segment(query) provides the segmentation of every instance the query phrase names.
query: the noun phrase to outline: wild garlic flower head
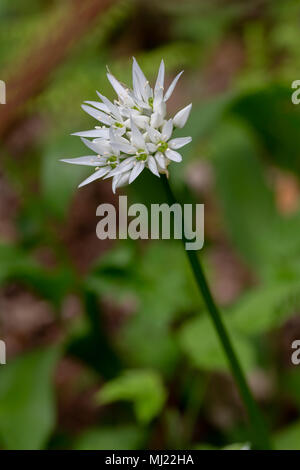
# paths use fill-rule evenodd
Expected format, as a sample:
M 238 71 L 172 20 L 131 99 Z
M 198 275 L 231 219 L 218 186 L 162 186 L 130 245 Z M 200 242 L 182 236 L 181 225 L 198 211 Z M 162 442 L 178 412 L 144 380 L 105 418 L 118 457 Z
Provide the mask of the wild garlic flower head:
M 159 177 L 163 173 L 168 174 L 168 165 L 172 162 L 181 162 L 182 156 L 177 150 L 192 141 L 191 137 L 172 138 L 173 130 L 177 128 L 182 128 L 186 123 L 191 110 L 192 103 L 181 110 L 171 119 L 166 119 L 166 103 L 171 96 L 182 72 L 177 75 L 168 88 L 166 92 L 164 87 L 165 69 L 164 63 L 162 59 L 154 89 L 151 88 L 137 61 L 133 58 L 132 76 L 133 86 L 132 90 L 123 85 L 108 71 L 107 76 L 118 97 L 113 103 L 97 91 L 100 101 L 87 101 L 81 108 L 102 124 L 91 130 L 76 133 L 72 135 L 80 136 L 84 144 L 95 153 L 95 155 L 61 160 L 64 162 L 95 167 L 95 171 L 78 186 L 80 187 L 100 178 L 112 178 L 112 188 L 114 193 L 118 187 L 132 183 L 146 167 L 155 175 Z

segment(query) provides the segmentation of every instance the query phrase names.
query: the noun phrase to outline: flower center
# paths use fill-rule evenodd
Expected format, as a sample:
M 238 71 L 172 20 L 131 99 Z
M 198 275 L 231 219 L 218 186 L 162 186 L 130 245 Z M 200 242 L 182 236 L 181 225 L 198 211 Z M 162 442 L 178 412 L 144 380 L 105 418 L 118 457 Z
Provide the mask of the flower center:
M 124 127 L 122 123 L 116 122 L 115 125 L 115 127 L 119 128 L 123 128 Z
M 139 149 L 141 150 L 138 150 L 137 155 L 136 157 L 137 161 L 143 161 L 147 160 L 148 155 L 147 155 L 143 149 Z
M 116 168 L 117 164 L 117 157 L 115 156 L 109 156 L 111 157 L 107 158 L 107 164 L 110 165 L 111 169 L 112 169 Z
M 168 149 L 168 145 L 167 142 L 160 141 L 158 144 L 158 151 L 162 153 L 163 153 Z

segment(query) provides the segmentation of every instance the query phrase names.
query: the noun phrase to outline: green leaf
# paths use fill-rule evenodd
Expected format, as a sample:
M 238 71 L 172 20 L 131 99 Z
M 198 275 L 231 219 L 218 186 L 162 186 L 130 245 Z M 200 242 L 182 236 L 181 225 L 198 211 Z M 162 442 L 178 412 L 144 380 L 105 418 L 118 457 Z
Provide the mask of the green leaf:
M 206 151 L 205 147 L 209 139 L 213 138 L 216 129 L 233 100 L 233 93 L 227 93 L 205 101 L 200 104 L 193 105 L 191 114 L 184 129 L 176 129 L 174 136 L 179 137 L 187 136 L 187 135 L 192 137 L 192 143 L 182 149 L 184 159 L 181 164 L 172 166 L 172 185 L 174 189 L 175 187 L 177 192 L 186 190 L 184 183 L 183 172 L 183 168 L 190 164 L 193 159 L 199 158 L 199 153 L 205 155 Z
M 281 167 L 291 169 L 300 174 L 300 166 L 298 146 L 294 143 L 298 141 L 300 122 L 300 111 L 299 106 L 294 105 L 291 100 L 293 90 L 289 84 L 289 87 L 277 84 L 269 85 L 265 88 L 246 93 L 236 100 L 232 108 L 233 113 L 243 117 L 253 128 L 268 152 L 271 159 Z
M 138 450 L 143 448 L 146 436 L 144 430 L 132 425 L 124 425 L 120 426 L 103 427 L 98 429 L 92 429 L 82 434 L 77 440 L 74 446 L 74 450 Z
M 190 309 L 196 302 L 199 306 L 198 295 L 191 273 L 189 269 L 184 251 L 179 243 L 166 241 L 149 243 L 144 252 L 138 251 L 135 246 L 127 243 L 121 243 L 101 259 L 87 279 L 86 283 L 89 289 L 102 295 L 109 295 L 117 301 L 130 302 L 136 307 L 136 311 L 118 332 L 117 341 L 122 357 L 126 357 L 127 364 L 133 368 L 154 368 L 166 373 L 171 374 L 177 359 L 178 348 L 171 326 L 172 322 Z M 153 342 L 157 344 L 153 349 Z M 138 349 L 139 355 L 135 354 Z
M 55 423 L 55 406 L 53 390 L 53 372 L 58 356 L 58 352 L 57 348 L 50 348 L 46 350 L 35 351 L 2 366 L 0 372 L 0 440 L 5 449 L 14 450 L 36 450 L 43 449 Z
M 8 279 L 18 275 L 18 273 L 30 272 L 36 269 L 36 264 L 33 259 L 22 250 L 14 245 L 4 243 L 0 243 L 0 256 L 1 260 L 0 269 L 0 283 L 4 282 Z
M 297 422 L 289 426 L 276 434 L 273 439 L 274 447 L 277 450 L 300 450 L 300 421 Z
M 105 384 L 99 393 L 100 404 L 106 404 L 121 400 L 129 401 L 133 403 L 135 413 L 139 422 L 144 423 L 150 422 L 153 418 L 159 414 L 166 400 L 166 392 L 160 377 L 156 372 L 143 370 L 130 370 L 125 372 L 119 377 Z
M 152 308 L 156 308 L 152 303 L 148 308 L 141 311 L 127 324 L 123 327 L 119 335 L 118 341 L 122 356 L 126 358 L 126 362 L 132 367 L 148 367 L 154 368 L 168 377 L 172 375 L 177 364 L 179 353 L 175 338 L 168 326 L 158 323 L 159 319 L 154 317 Z M 158 310 L 154 313 L 161 313 L 160 305 L 156 304 Z
M 175 337 L 171 327 L 173 321 L 180 317 L 194 305 L 198 298 L 193 279 L 186 260 L 184 251 L 179 243 L 165 241 L 151 243 L 137 265 L 136 280 L 136 292 L 139 302 L 137 312 L 121 330 L 118 338 L 120 347 L 132 367 L 146 367 L 158 369 L 165 374 L 172 374 L 178 358 L 178 349 Z M 139 355 L 135 354 L 138 349 Z M 156 346 L 153 348 L 154 342 Z
M 253 138 L 246 129 L 239 124 L 231 122 L 223 125 L 216 134 L 213 146 L 213 159 L 216 175 L 216 186 L 223 211 L 224 222 L 235 245 L 247 260 L 251 264 L 260 270 L 269 265 L 271 258 L 277 254 L 277 236 L 278 216 L 275 210 L 273 195 L 266 184 L 262 166 L 257 155 L 257 149 L 253 142 Z
M 139 269 L 140 275 L 145 281 L 145 288 L 142 293 L 143 308 L 153 311 L 152 320 L 162 324 L 170 321 L 181 311 L 187 310 L 196 304 L 198 306 L 198 295 L 185 253 L 180 243 L 163 241 L 150 244 L 141 261 Z M 153 318 L 155 314 L 155 320 Z
M 213 159 L 216 175 L 216 187 L 222 209 L 224 222 L 235 246 L 260 276 L 269 280 L 279 278 L 293 277 L 297 278 L 299 271 L 299 239 L 297 235 L 300 225 L 300 218 L 298 214 L 289 218 L 282 218 L 275 207 L 274 195 L 269 187 L 263 165 L 260 159 L 260 149 L 249 129 L 239 123 L 231 121 L 225 123 L 216 134 L 213 146 Z
M 196 141 L 206 138 L 213 132 L 222 119 L 232 103 L 233 97 L 233 93 L 227 93 L 216 97 L 208 99 L 193 107 L 191 114 L 183 130 L 177 130 L 178 135 L 183 136 L 189 135 Z
M 248 334 L 257 334 L 262 333 L 272 328 L 280 326 L 284 320 L 296 311 L 300 306 L 300 282 L 279 282 L 257 288 L 251 292 L 247 293 L 233 310 L 230 317 L 230 321 L 238 331 Z
M 288 368 L 286 372 L 282 374 L 281 379 L 281 393 L 285 395 L 287 394 L 292 400 L 300 411 L 300 377 L 299 370 L 296 366 L 292 368 Z
M 49 210 L 56 216 L 62 218 L 65 214 L 70 202 L 79 183 L 88 173 L 88 169 L 77 165 L 72 165 L 58 161 L 63 158 L 72 158 L 81 155 L 85 155 L 89 154 L 81 142 L 74 137 L 64 137 L 55 140 L 55 144 L 45 146 L 47 150 L 44 155 L 41 166 L 41 176 L 42 194 Z
M 228 364 L 226 356 L 224 353 L 218 337 L 210 320 L 205 316 L 199 317 L 186 322 L 179 332 L 179 341 L 182 348 L 195 366 L 206 370 L 218 369 L 222 370 L 228 368 Z M 249 371 L 254 367 L 255 361 L 255 354 L 250 342 L 244 336 L 240 335 L 231 328 L 228 328 L 235 349 L 244 369 Z
M 250 450 L 250 444 L 248 443 L 233 443 L 235 444 L 230 444 L 224 447 L 223 450 Z
M 37 292 L 54 303 L 57 307 L 70 287 L 74 282 L 73 272 L 67 268 L 59 268 L 52 270 L 45 269 L 41 266 L 26 252 L 17 246 L 0 243 L 0 257 L 1 261 L 0 268 L 0 285 L 11 280 L 24 282 L 28 286 L 32 288 Z

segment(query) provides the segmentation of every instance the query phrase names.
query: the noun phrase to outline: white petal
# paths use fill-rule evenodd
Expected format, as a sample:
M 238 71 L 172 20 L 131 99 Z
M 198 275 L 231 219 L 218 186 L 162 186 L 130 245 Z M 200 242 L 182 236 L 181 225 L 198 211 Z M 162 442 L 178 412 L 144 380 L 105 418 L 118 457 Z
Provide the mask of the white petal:
M 163 123 L 163 117 L 160 113 L 156 112 L 151 115 L 150 124 L 150 126 L 156 128 L 160 127 Z
M 150 120 L 151 119 L 147 116 L 141 115 L 136 115 L 138 116 L 134 116 L 134 121 L 137 126 L 142 129 L 146 129 L 146 125 L 149 124 Z
M 150 142 L 151 143 L 146 143 L 146 146 L 149 153 L 155 153 L 157 149 L 157 145 Z
M 96 138 L 92 140 L 92 143 L 97 144 L 99 144 L 103 150 L 103 153 L 106 152 L 110 153 L 111 151 L 111 149 L 110 140 L 102 138 Z
M 192 107 L 192 103 L 190 104 L 178 112 L 173 119 L 173 122 L 176 127 L 181 128 L 185 125 L 190 114 Z
M 86 105 L 81 105 L 82 109 L 90 115 L 101 122 L 102 122 L 107 125 L 110 125 L 112 121 L 112 119 L 106 114 L 101 111 L 98 110 Z
M 164 155 L 160 152 L 158 152 L 155 154 L 155 158 L 157 162 L 162 169 L 166 169 L 166 163 Z
M 97 101 L 85 101 L 85 103 L 91 105 L 96 108 L 106 113 L 109 113 L 109 109 L 107 107 L 104 103 L 101 103 Z
M 106 107 L 109 111 L 116 119 L 121 121 L 122 123 L 122 118 L 120 113 L 117 107 L 112 103 L 103 95 L 101 94 L 97 91 L 98 96 L 100 97 Z
M 172 134 L 173 130 L 173 123 L 172 119 L 170 119 L 164 123 L 162 130 L 162 137 L 163 141 L 168 141 L 170 138 Z
M 128 171 L 132 169 L 135 163 L 136 159 L 135 157 L 129 157 L 121 163 L 114 169 L 112 170 L 108 176 L 114 176 Z
M 155 86 L 155 93 L 164 88 L 164 81 L 165 71 L 165 67 L 163 59 L 162 60 L 160 64 L 159 70 Z
M 123 152 L 127 154 L 132 154 L 136 152 L 136 149 L 132 146 L 131 146 L 127 140 L 120 136 L 116 135 L 112 127 L 109 130 L 110 139 L 110 143 L 113 150 L 118 156 L 120 152 Z
M 81 183 L 78 187 L 81 187 L 88 184 L 93 181 L 98 179 L 105 175 L 109 170 L 109 168 L 107 167 L 103 168 L 102 168 L 91 175 Z
M 162 137 L 159 131 L 155 129 L 151 126 L 147 126 L 146 128 L 148 135 L 150 139 L 153 143 L 158 143 L 162 138 Z
M 153 156 L 149 156 L 148 161 L 148 167 L 153 174 L 159 177 L 160 177 L 157 167 L 156 161 L 155 160 Z
M 164 62 L 162 59 L 160 66 L 155 86 L 154 92 L 154 96 L 153 107 L 154 111 L 157 111 L 158 106 L 163 102 L 164 82 L 165 70 Z
M 133 58 L 133 67 L 132 65 L 133 73 L 137 74 L 136 75 L 138 80 L 142 86 L 145 86 L 147 82 L 147 80 L 143 72 L 135 58 L 134 56 Z
M 181 75 L 182 75 L 183 71 L 181 71 L 175 78 L 172 82 L 167 91 L 164 97 L 164 101 L 166 102 L 171 96 Z
M 114 89 L 119 97 L 123 99 L 123 100 L 129 97 L 128 90 L 123 87 L 123 86 L 112 74 L 108 73 L 107 76 L 107 77 L 111 84 Z
M 174 150 L 178 149 L 186 145 L 192 141 L 192 137 L 184 137 L 180 138 L 176 138 L 169 141 L 169 148 L 173 149 Z
M 106 152 L 107 152 L 107 145 L 103 145 L 99 142 L 92 142 L 84 138 L 81 138 L 82 142 L 89 148 L 95 152 L 97 154 L 102 154 Z
M 121 137 L 122 136 L 126 133 L 126 127 L 124 126 L 120 128 L 120 127 L 113 125 L 114 130 L 116 135 Z
M 144 74 L 138 64 L 135 58 L 133 56 L 133 75 L 135 75 L 139 88 L 140 93 L 147 104 L 149 99 L 152 95 L 152 91 L 148 82 Z
M 92 156 L 86 156 L 68 159 L 61 159 L 60 161 L 73 164 L 90 166 L 94 166 L 96 167 L 105 164 L 106 160 L 107 159 L 103 159 L 97 158 L 98 157 L 94 155 Z
M 120 187 L 125 185 L 128 184 L 129 180 L 130 172 L 127 172 L 122 174 L 116 175 L 113 179 L 112 184 L 112 188 L 114 194 L 115 192 L 117 187 Z
M 137 99 L 142 101 L 143 97 L 142 96 L 142 88 L 138 75 L 136 68 L 136 62 L 134 58 L 133 63 L 132 70 L 132 74 L 133 88 L 134 94 Z
M 70 135 L 76 136 L 85 137 L 95 138 L 100 137 L 108 139 L 109 135 L 109 131 L 108 128 L 104 128 L 106 129 L 94 129 L 86 131 L 77 132 Z
M 112 184 L 112 190 L 114 194 L 115 194 L 117 186 L 117 184 L 121 176 L 122 175 L 117 175 L 113 177 Z
M 122 96 L 128 93 L 127 92 L 127 91 L 121 83 L 109 72 L 107 73 L 107 77 L 118 96 Z
M 127 138 L 119 135 L 117 135 L 117 140 L 118 142 L 128 144 L 129 142 Z M 116 132 L 114 130 L 114 132 L 116 136 Z
M 123 143 L 117 143 L 116 145 L 120 151 L 126 154 L 132 155 L 136 153 L 136 150 L 132 145 Z
M 162 100 L 159 101 L 159 103 L 156 99 L 153 105 L 153 109 L 154 113 L 159 113 L 162 117 L 163 119 L 166 115 L 166 103 Z
M 141 112 L 142 109 L 152 110 L 152 109 L 148 101 L 148 99 L 144 98 L 141 100 L 137 100 L 139 99 L 135 98 L 135 106 L 139 107 Z M 132 110 L 136 112 L 138 111 L 136 110 Z
M 162 138 L 161 133 L 156 129 L 155 129 L 151 126 L 147 126 L 146 129 L 149 137 L 151 141 L 155 143 L 156 145 Z
M 139 175 L 143 170 L 145 167 L 145 163 L 142 161 L 138 162 L 137 162 L 133 169 L 131 171 L 129 179 L 129 184 L 131 184 Z
M 143 136 L 135 124 L 132 118 L 131 119 L 131 127 L 132 135 L 131 139 L 133 144 L 139 149 L 145 149 L 145 142 Z
M 167 149 L 165 153 L 168 159 L 177 162 L 181 162 L 182 160 L 182 156 L 177 152 L 173 150 L 169 149 Z

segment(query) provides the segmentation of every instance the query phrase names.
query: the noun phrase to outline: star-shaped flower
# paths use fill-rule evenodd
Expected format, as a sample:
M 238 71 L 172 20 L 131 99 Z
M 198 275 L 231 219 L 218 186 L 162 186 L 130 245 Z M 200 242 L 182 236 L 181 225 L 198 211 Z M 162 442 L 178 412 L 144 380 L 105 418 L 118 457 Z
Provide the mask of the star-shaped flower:
M 146 167 L 154 174 L 159 177 L 161 173 L 167 173 L 168 165 L 172 162 L 181 162 L 182 156 L 176 151 L 192 141 L 191 137 L 171 138 L 175 127 L 182 128 L 188 119 L 192 105 L 190 104 L 180 111 L 171 119 L 166 120 L 166 103 L 171 96 L 180 77 L 182 72 L 177 75 L 165 93 L 164 88 L 165 71 L 164 60 L 161 61 L 157 79 L 153 90 L 135 59 L 133 59 L 132 75 L 133 83 L 133 89 L 131 90 L 122 84 L 108 71 L 107 76 L 118 97 L 113 103 L 97 91 L 100 101 L 86 101 L 81 108 L 101 123 L 93 129 L 72 134 L 81 137 L 85 145 L 97 154 L 93 156 L 87 156 L 70 159 L 65 159 L 61 161 L 74 164 L 87 165 L 95 167 L 95 172 L 80 184 L 80 187 L 100 178 L 112 178 L 112 188 L 114 193 L 117 187 L 132 183 Z

